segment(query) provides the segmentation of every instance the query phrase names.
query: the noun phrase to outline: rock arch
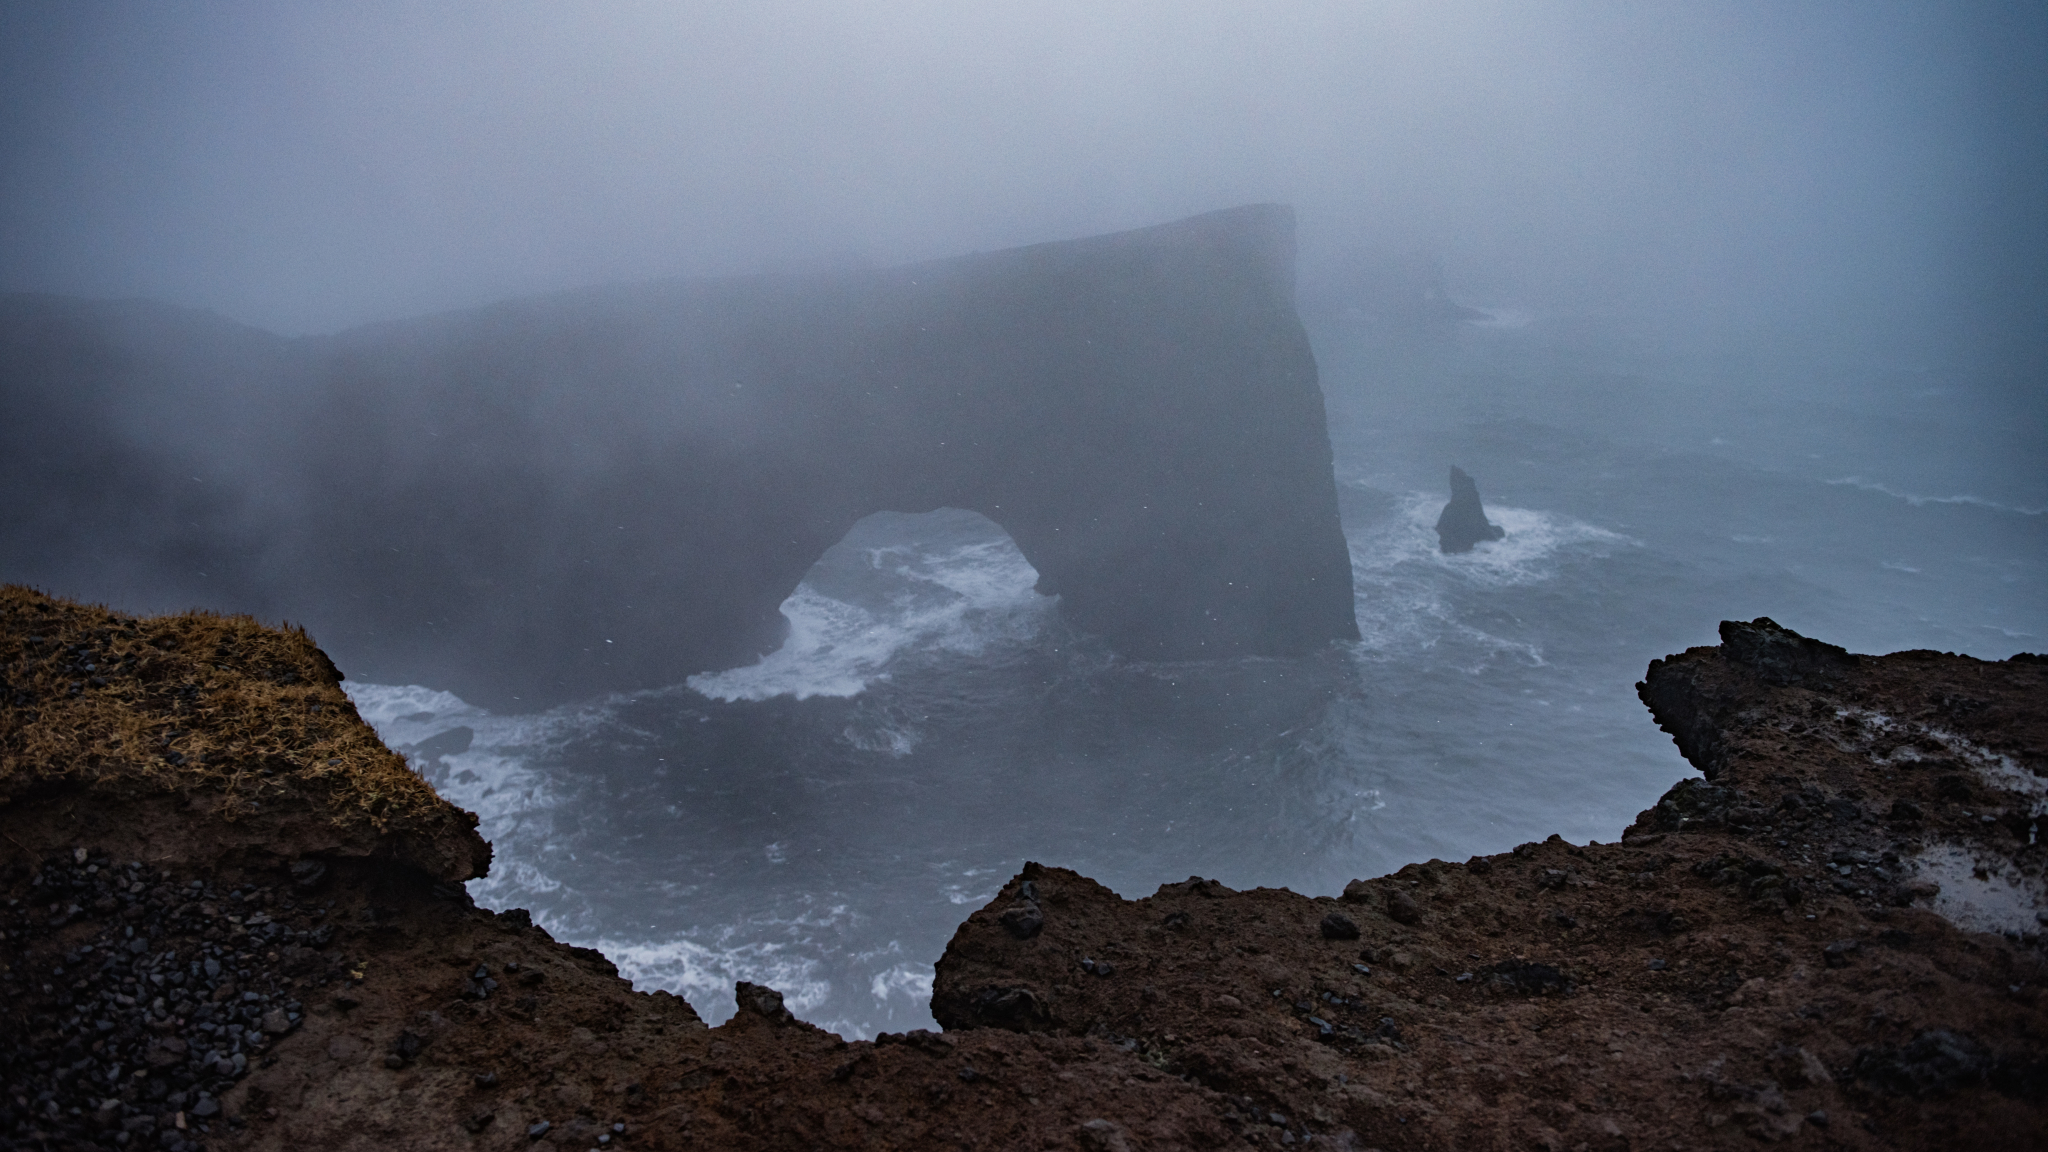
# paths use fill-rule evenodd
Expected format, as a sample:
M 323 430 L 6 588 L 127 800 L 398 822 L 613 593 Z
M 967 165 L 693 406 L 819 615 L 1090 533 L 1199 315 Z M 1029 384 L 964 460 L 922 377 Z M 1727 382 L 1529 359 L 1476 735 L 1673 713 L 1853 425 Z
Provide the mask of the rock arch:
M 656 685 L 750 660 L 781 642 L 779 604 L 820 554 L 869 512 L 951 506 L 980 512 L 1009 532 L 1071 621 L 1144 660 L 1296 652 L 1357 633 L 1316 365 L 1293 305 L 1293 213 L 1266 204 L 1147 229 L 883 270 L 613 286 L 288 342 L 253 333 L 247 363 L 219 375 L 256 381 L 222 405 L 260 394 L 275 414 L 207 464 L 244 492 L 235 529 L 262 544 L 210 562 L 233 577 L 179 585 L 176 565 L 162 566 L 164 588 L 123 599 L 144 603 L 232 585 L 231 607 L 303 620 L 354 676 L 435 684 L 490 706 L 526 708 L 591 692 Z M 137 347 L 116 387 L 147 403 L 151 349 Z M 48 577 L 60 557 L 36 571 L 0 573 L 87 596 L 102 590 Z M 22 362 L 66 353 L 10 347 L 4 371 L 16 391 Z

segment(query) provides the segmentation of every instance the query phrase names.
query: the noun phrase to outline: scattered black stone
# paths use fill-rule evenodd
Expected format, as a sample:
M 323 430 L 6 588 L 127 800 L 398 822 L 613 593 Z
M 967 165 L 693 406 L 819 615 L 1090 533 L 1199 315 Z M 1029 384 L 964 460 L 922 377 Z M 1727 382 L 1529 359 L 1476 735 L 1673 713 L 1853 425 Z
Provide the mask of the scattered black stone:
M 1830 968 L 1841 968 L 1849 966 L 1855 956 L 1860 950 L 1860 942 L 1854 939 L 1844 939 L 1832 942 L 1824 947 L 1823 954 L 1825 965 Z
M 10 1089 L 0 1100 L 0 1146 L 202 1149 L 224 1118 L 220 1099 L 275 1043 L 301 1025 L 303 989 L 342 978 L 342 956 L 324 953 L 333 930 L 317 923 L 325 910 L 294 905 L 295 887 L 246 886 L 225 891 L 214 880 L 181 878 L 140 862 L 117 862 L 99 851 L 84 848 L 42 861 L 26 878 L 27 896 L 0 907 L 0 1002 L 6 1005 L 11 1025 L 0 1032 L 0 1081 Z
M 1396 888 L 1387 897 L 1387 914 L 1397 922 L 1406 925 L 1413 925 L 1421 919 L 1421 909 L 1410 894 Z
M 487 966 L 481 963 L 470 973 L 464 993 L 465 998 L 476 1000 L 487 1000 L 490 994 L 499 988 L 499 982 L 492 977 Z

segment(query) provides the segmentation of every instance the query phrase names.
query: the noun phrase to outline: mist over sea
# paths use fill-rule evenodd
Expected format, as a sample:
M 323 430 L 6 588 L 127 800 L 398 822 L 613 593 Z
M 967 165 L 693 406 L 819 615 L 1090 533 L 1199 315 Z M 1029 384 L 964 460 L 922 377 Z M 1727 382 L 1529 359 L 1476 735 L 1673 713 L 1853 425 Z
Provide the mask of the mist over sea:
M 931 969 L 955 926 L 1028 859 L 1074 868 L 1133 898 L 1191 874 L 1320 894 L 1411 861 L 1495 852 L 1549 834 L 1608 841 L 1689 769 L 1633 696 L 1648 660 L 1714 639 L 1719 619 L 1763 616 L 1861 652 L 1926 647 L 1996 658 L 2048 646 L 2048 483 L 2012 410 L 1970 373 L 1902 366 L 1839 351 L 1699 352 L 1621 318 L 1549 316 L 1502 307 L 1485 320 L 1394 331 L 1345 312 L 1313 319 L 1363 638 L 1302 658 L 1149 664 L 1128 661 L 1067 627 L 1001 529 L 971 513 L 913 508 L 871 516 L 826 554 L 785 604 L 790 640 L 760 663 L 530 715 L 491 715 L 431 686 L 348 683 L 362 714 L 448 798 L 479 813 L 497 862 L 470 890 L 488 907 L 526 907 L 558 938 L 602 948 L 640 988 L 678 991 L 714 1022 L 731 1014 L 734 979 L 774 985 L 803 1018 L 851 1037 L 927 1025 Z M 1433 528 L 1453 462 L 1472 472 L 1505 539 L 1454 557 L 1439 553 Z

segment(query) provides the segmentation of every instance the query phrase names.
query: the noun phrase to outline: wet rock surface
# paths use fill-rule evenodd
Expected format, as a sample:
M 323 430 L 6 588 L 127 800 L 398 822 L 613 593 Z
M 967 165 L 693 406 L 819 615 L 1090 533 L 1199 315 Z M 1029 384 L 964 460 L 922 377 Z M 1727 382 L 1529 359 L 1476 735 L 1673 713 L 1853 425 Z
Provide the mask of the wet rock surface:
M 1724 644 L 1657 662 L 1640 691 L 1708 779 L 1684 782 L 1612 844 L 1535 843 L 1462 863 L 1422 862 L 1323 898 L 1191 878 L 1130 901 L 1071 871 L 1032 863 L 961 927 L 939 964 L 932 1005 L 944 1028 L 849 1042 L 792 1017 L 775 989 L 743 984 L 735 1017 L 711 1029 L 680 998 L 634 992 L 600 953 L 555 942 L 523 912 L 480 910 L 439 869 L 470 850 L 410 855 L 382 839 L 461 822 L 423 810 L 412 825 L 321 840 L 318 804 L 223 805 L 232 773 L 195 773 L 181 789 L 108 787 L 104 778 L 57 770 L 0 805 L 0 1148 L 1204 1148 L 1503 1149 L 1738 1148 L 1764 1141 L 1825 1148 L 2039 1148 L 2048 1129 L 2044 945 L 2032 906 L 1973 892 L 2038 893 L 2044 666 L 1920 653 L 1760 660 Z M 1772 625 L 1765 653 L 1811 651 Z

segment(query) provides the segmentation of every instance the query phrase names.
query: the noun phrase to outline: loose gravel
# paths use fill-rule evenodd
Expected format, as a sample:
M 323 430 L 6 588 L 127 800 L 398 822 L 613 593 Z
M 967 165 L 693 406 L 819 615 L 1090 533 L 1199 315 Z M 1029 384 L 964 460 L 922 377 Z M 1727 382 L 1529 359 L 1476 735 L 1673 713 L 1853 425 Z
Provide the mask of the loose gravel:
M 335 932 L 322 922 L 330 909 L 311 893 L 326 871 L 317 861 L 301 861 L 282 884 L 229 886 L 211 877 L 183 877 L 138 861 L 119 862 L 85 847 L 44 861 L 24 878 L 18 868 L 4 889 L 15 894 L 0 909 L 0 991 L 9 1025 L 0 1039 L 0 1149 L 204 1149 L 210 1137 L 243 1118 L 226 1114 L 221 1100 L 229 1088 L 266 1060 L 275 1041 L 299 1028 L 309 990 L 351 978 L 344 955 L 327 950 Z

